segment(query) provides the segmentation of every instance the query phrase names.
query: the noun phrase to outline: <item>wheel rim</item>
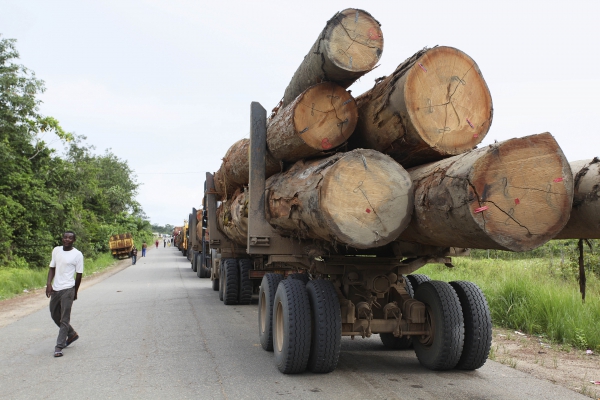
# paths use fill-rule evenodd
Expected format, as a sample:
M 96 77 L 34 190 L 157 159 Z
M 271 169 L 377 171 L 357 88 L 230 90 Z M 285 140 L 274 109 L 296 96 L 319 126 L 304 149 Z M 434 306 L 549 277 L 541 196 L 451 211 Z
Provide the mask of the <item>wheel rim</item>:
M 279 301 L 277 305 L 276 316 L 276 325 L 275 323 L 276 329 L 276 346 L 278 351 L 281 352 L 283 347 L 283 338 L 284 334 L 283 319 L 283 310 L 282 306 L 280 302 Z
M 267 311 L 266 302 L 266 297 L 264 293 L 262 293 L 260 300 L 261 307 L 260 308 L 260 325 L 261 333 L 265 334 L 264 333 L 266 330 L 266 315 Z

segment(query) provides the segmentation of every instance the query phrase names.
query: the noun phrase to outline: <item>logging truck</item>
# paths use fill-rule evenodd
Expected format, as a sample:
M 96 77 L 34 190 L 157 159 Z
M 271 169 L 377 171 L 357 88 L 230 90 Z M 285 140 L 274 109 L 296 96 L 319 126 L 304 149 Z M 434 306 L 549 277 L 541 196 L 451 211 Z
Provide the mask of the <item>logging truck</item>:
M 208 227 L 210 231 L 209 247 L 216 253 L 212 261 L 211 281 L 225 305 L 250 303 L 254 294 L 258 296 L 258 323 L 261 346 L 268 351 L 274 351 L 277 366 L 282 373 L 298 373 L 308 369 L 314 372 L 330 372 L 337 366 L 342 336 L 366 338 L 378 333 L 384 346 L 393 349 L 414 348 L 422 365 L 435 370 L 455 368 L 470 370 L 481 367 L 486 361 L 491 342 L 491 321 L 488 307 L 482 292 L 472 283 L 459 281 L 450 283 L 430 281 L 425 275 L 410 274 L 427 263 L 451 264 L 451 257 L 466 254 L 467 250 L 415 245 L 395 242 L 376 250 L 338 247 L 336 252 L 324 251 L 312 240 L 300 240 L 282 236 L 267 220 L 265 212 L 266 111 L 257 103 L 253 103 L 247 199 L 247 241 L 245 246 L 223 234 L 218 221 L 218 203 L 213 174 L 207 173 L 205 199 Z M 412 208 L 411 197 L 405 197 L 401 208 Z M 346 167 L 349 176 L 353 174 L 352 163 Z M 368 200 L 357 206 L 373 207 Z M 371 189 L 363 182 L 365 192 Z M 358 197 L 345 200 L 355 201 Z
M 267 120 L 266 110 L 258 103 L 251 103 L 250 138 L 238 141 L 229 148 L 218 171 L 206 174 L 202 216 L 202 256 L 192 258 L 192 267 L 210 279 L 224 305 L 249 304 L 257 297 L 259 340 L 264 350 L 274 352 L 276 365 L 282 373 L 329 372 L 337 367 L 342 336 L 366 338 L 378 333 L 384 347 L 392 349 L 413 348 L 421 365 L 433 370 L 475 370 L 487 361 L 492 339 L 491 313 L 481 289 L 469 281 L 432 281 L 425 275 L 412 273 L 430 262 L 452 267 L 452 257 L 466 255 L 470 248 L 528 251 L 557 236 L 569 219 L 573 198 L 573 173 L 560 147 L 548 132 L 477 148 L 490 128 L 493 112 L 491 94 L 476 63 L 460 50 L 443 46 L 421 50 L 399 65 L 390 76 L 379 78 L 373 88 L 354 99 L 346 88 L 376 65 L 384 46 L 379 23 L 363 10 L 347 9 L 331 18 L 290 81 L 282 100 Z
M 131 233 L 124 233 L 110 236 L 109 243 L 109 248 L 113 257 L 118 259 L 130 257 L 134 245 Z

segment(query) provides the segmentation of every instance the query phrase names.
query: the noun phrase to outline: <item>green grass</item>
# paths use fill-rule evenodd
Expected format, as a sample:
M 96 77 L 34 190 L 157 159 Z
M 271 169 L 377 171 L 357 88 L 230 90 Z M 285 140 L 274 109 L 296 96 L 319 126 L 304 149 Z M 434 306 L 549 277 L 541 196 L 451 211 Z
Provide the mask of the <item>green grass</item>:
M 520 330 L 530 334 L 543 335 L 554 342 L 569 344 L 581 349 L 590 348 L 600 351 L 600 282 L 597 276 L 592 273 L 587 273 L 586 303 L 582 303 L 578 283 L 572 274 L 564 274 L 565 267 L 546 259 L 501 260 L 466 258 L 453 258 L 454 268 L 437 265 L 427 265 L 416 272 L 429 275 L 432 279 L 445 281 L 460 280 L 471 281 L 479 285 L 485 294 L 489 304 L 494 326 Z
M 47 278 L 48 268 L 41 269 L 19 268 L 0 268 L 0 300 L 8 299 L 22 293 L 26 290 L 32 290 L 45 287 Z M 100 254 L 96 259 L 84 259 L 84 277 L 91 275 L 112 265 L 117 261 L 109 254 Z

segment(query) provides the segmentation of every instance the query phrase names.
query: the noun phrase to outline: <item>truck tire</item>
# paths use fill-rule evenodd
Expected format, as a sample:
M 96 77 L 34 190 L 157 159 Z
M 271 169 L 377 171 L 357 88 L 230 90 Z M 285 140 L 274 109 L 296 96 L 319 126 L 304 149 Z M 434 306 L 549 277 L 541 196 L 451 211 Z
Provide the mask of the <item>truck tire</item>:
M 310 304 L 306 287 L 302 281 L 295 279 L 284 279 L 279 284 L 274 298 L 273 313 L 273 345 L 276 364 L 280 372 L 287 374 L 301 373 L 306 370 L 311 348 L 311 317 Z
M 411 274 L 406 276 L 407 280 L 409 281 L 414 292 L 416 292 L 417 289 L 420 284 L 431 281 L 431 280 L 427 275 L 421 274 Z
M 456 366 L 461 356 L 464 343 L 464 322 L 460 302 L 457 294 L 450 284 L 442 281 L 429 281 L 419 285 L 415 292 L 415 299 L 422 302 L 427 306 L 426 317 L 431 321 L 429 326 L 433 326 L 433 336 L 415 336 L 412 340 L 418 360 L 425 367 L 432 370 L 449 370 Z
M 252 268 L 252 260 L 248 259 L 238 259 L 239 271 L 239 305 L 247 305 L 251 303 L 253 291 L 253 283 L 249 277 L 249 273 Z
M 203 278 L 205 277 L 201 266 L 202 260 L 202 254 L 200 253 L 195 253 L 194 258 L 194 264 L 196 268 L 196 273 L 198 277 L 199 278 Z
M 492 327 L 491 316 L 487 301 L 481 289 L 475 283 L 464 281 L 449 282 L 456 292 L 460 301 L 463 313 L 465 329 L 465 335 L 463 351 L 456 368 L 463 370 L 474 370 L 483 366 L 487 360 L 492 342 Z
M 193 254 L 191 262 L 191 267 L 193 271 L 197 273 L 198 277 L 200 277 L 198 274 L 198 266 L 197 261 L 198 263 L 197 257 L 198 253 L 194 253 L 196 254 Z
M 239 274 L 238 263 L 236 259 L 226 259 L 223 263 L 223 277 L 222 275 L 223 283 L 223 301 L 225 305 L 233 305 L 238 304 L 239 292 Z
M 405 284 L 405 288 L 407 292 L 411 298 L 414 298 L 414 290 L 415 290 L 410 280 L 409 280 L 407 275 L 403 275 L 404 280 Z
M 307 273 L 292 273 L 287 276 L 287 279 L 296 279 L 301 281 L 305 284 L 307 284 L 309 281 L 309 277 Z
M 273 332 L 272 327 L 274 298 L 278 285 L 283 278 L 282 274 L 270 273 L 266 273 L 261 282 L 259 293 L 258 315 L 259 337 L 262 348 L 267 351 L 273 351 Z
M 319 279 L 312 280 L 306 284 L 306 288 L 311 308 L 311 314 L 312 338 L 310 348 L 310 354 L 308 364 L 308 370 L 317 373 L 327 373 L 331 372 L 336 368 L 339 358 L 341 346 L 342 327 L 340 306 L 337 293 L 331 281 Z
M 219 279 L 217 278 L 212 280 L 212 289 L 215 291 L 219 291 L 220 287 L 219 283 Z
M 219 264 L 219 298 L 222 302 L 224 297 L 223 295 L 224 293 L 224 285 L 223 287 L 224 281 L 224 276 L 223 263 L 225 260 L 223 258 Z

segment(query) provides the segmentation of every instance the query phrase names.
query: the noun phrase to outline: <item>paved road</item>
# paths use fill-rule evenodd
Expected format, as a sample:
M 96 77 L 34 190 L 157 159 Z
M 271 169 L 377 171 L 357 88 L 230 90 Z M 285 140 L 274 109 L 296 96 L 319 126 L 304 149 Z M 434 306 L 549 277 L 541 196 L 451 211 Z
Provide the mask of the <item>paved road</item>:
M 390 351 L 383 348 L 377 335 L 369 339 L 343 340 L 339 366 L 333 373 L 322 375 L 307 373 L 287 376 L 279 373 L 274 365 L 273 354 L 262 350 L 257 335 L 257 306 L 224 306 L 206 279 L 198 279 L 187 261 L 175 248 L 158 248 L 149 252 L 148 257 L 139 259 L 138 263 L 81 292 L 73 308 L 72 321 L 81 338 L 67 349 L 63 358 L 52 358 L 57 330 L 45 308 L 0 329 L 0 397 L 10 399 L 57 399 L 61 398 L 94 399 L 120 398 L 165 399 L 203 398 L 210 399 L 278 399 L 287 398 L 318 399 L 357 398 L 384 399 L 587 399 L 579 394 L 491 361 L 478 371 L 437 373 L 421 368 L 412 351 Z

